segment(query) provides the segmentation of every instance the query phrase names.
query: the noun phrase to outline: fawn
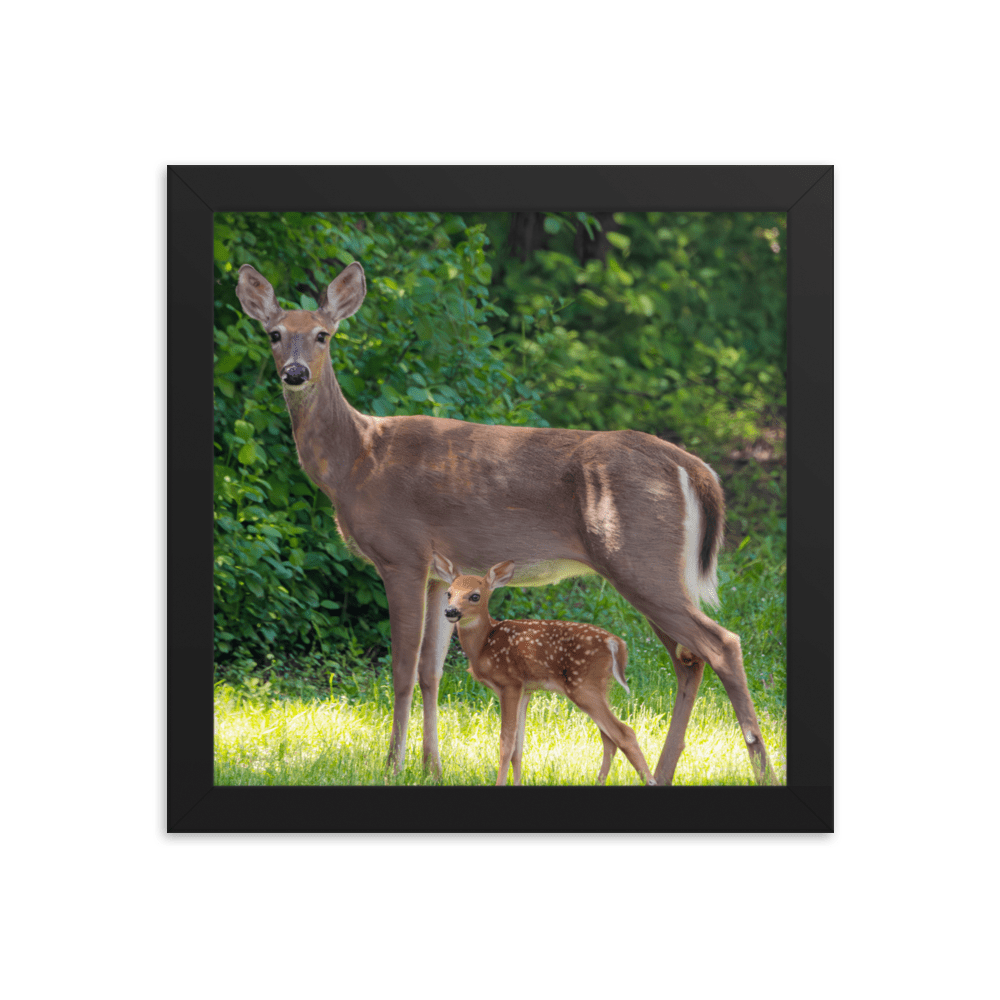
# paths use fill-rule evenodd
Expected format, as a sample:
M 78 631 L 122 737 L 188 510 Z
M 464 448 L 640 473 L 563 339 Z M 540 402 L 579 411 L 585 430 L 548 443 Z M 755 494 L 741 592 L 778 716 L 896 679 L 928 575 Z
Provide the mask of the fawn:
M 562 693 L 595 721 L 601 734 L 604 755 L 597 780 L 603 785 L 618 747 L 648 785 L 655 783 L 632 729 L 614 716 L 606 696 L 613 676 L 628 692 L 624 673 L 627 660 L 627 645 L 622 639 L 594 625 L 573 622 L 524 620 L 496 621 L 489 614 L 488 603 L 492 591 L 509 583 L 514 573 L 514 562 L 506 561 L 493 566 L 483 578 L 457 574 L 450 560 L 436 553 L 432 557 L 434 570 L 450 587 L 444 614 L 447 620 L 457 624 L 460 643 L 469 660 L 469 673 L 499 695 L 501 710 L 501 751 L 496 785 L 506 785 L 509 766 L 513 766 L 513 785 L 519 785 L 527 705 L 532 692 L 540 687 Z

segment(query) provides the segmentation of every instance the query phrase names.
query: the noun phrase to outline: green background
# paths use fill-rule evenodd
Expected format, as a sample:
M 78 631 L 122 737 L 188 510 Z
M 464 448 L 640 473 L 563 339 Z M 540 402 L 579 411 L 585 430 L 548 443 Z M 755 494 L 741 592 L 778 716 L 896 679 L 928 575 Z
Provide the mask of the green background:
M 8 306 L 4 402 L 8 435 L 5 664 L 9 783 L 7 909 L 17 919 L 6 976 L 19 996 L 134 996 L 336 992 L 342 995 L 542 992 L 807 991 L 811 994 L 965 991 L 984 941 L 985 792 L 981 744 L 991 727 L 982 677 L 961 671 L 967 663 L 988 671 L 996 657 L 928 623 L 985 621 L 985 585 L 967 553 L 981 551 L 983 488 L 992 449 L 976 439 L 995 425 L 983 348 L 994 342 L 992 168 L 980 137 L 992 131 L 984 99 L 987 34 L 973 5 L 953 4 L 945 15 L 894 6 L 773 4 L 684 9 L 661 4 L 549 6 L 537 3 L 476 8 L 458 3 L 301 9 L 177 4 L 140 21 L 139 7 L 114 3 L 10 15 L 5 265 Z M 834 156 L 843 164 L 843 621 L 843 843 L 834 850 L 717 851 L 604 848 L 592 837 L 581 850 L 569 835 L 508 856 L 475 838 L 462 853 L 411 848 L 404 837 L 389 851 L 159 850 L 150 830 L 150 659 L 163 649 L 148 552 L 162 504 L 150 472 L 162 461 L 162 419 L 150 401 L 149 310 L 163 308 L 164 274 L 150 268 L 152 163 L 163 156 L 265 154 L 314 156 Z M 960 699 L 944 687 L 956 674 L 973 687 Z

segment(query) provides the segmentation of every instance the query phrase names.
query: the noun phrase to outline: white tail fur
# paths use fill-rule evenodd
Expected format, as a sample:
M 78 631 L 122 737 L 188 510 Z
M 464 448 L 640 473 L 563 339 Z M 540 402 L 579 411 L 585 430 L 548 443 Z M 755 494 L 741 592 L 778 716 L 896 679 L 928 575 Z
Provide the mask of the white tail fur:
M 686 589 L 697 609 L 700 601 L 714 607 L 720 605 L 717 590 L 717 554 L 722 542 L 724 525 L 720 520 L 709 566 L 703 571 L 700 565 L 699 553 L 702 546 L 703 523 L 701 506 L 691 485 L 688 473 L 682 466 L 678 466 L 678 475 L 685 505 L 684 530 L 684 581 Z M 717 479 L 715 472 L 706 466 Z

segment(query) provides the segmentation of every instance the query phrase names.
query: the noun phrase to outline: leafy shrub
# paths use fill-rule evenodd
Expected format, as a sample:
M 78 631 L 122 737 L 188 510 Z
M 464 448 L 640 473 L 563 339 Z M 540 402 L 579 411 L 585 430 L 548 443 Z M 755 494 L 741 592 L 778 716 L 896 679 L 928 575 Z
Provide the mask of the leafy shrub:
M 499 244 L 495 263 L 503 278 L 494 285 L 495 299 L 510 317 L 497 339 L 510 370 L 539 392 L 539 412 L 552 424 L 608 429 L 630 427 L 666 437 L 713 461 L 738 445 L 759 439 L 767 428 L 783 425 L 785 398 L 785 217 L 780 213 L 617 213 L 607 222 L 605 259 L 578 260 L 580 219 L 549 214 L 544 221 L 545 245 L 522 261 L 501 218 L 486 221 L 491 238 Z

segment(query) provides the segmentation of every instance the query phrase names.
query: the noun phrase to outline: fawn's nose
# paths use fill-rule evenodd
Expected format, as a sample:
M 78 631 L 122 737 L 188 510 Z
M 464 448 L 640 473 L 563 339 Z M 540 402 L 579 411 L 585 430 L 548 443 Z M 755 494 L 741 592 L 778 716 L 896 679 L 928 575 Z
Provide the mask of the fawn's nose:
M 445 611 L 445 617 L 450 621 L 456 621 L 462 616 L 459 608 L 449 607 Z
M 284 382 L 289 385 L 296 386 L 301 384 L 309 378 L 309 369 L 304 365 L 297 363 L 290 363 L 283 368 L 281 372 L 281 377 Z

